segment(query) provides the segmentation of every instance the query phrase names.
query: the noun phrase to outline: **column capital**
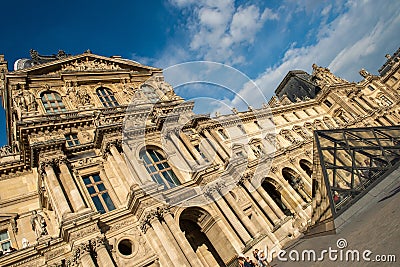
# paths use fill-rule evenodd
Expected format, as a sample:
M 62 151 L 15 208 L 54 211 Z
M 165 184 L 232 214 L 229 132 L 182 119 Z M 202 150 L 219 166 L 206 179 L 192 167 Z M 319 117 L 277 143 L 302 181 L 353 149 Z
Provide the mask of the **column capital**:
M 96 248 L 102 247 L 104 246 L 105 248 L 107 240 L 105 236 L 97 236 L 97 237 L 90 240 L 90 244 L 93 250 L 96 250 Z
M 166 206 L 161 206 L 163 207 L 158 207 L 154 209 L 147 211 L 140 221 L 140 228 L 144 234 L 147 230 L 150 226 L 151 228 L 152 223 L 156 221 L 160 221 L 164 220 L 164 218 L 165 214 L 170 212 L 168 207 Z

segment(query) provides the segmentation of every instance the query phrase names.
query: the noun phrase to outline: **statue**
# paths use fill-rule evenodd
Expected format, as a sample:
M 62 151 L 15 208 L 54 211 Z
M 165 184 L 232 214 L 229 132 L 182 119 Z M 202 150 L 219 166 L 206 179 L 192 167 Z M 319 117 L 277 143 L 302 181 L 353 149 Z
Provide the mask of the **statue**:
M 32 214 L 30 222 L 31 222 L 32 229 L 35 233 L 38 240 L 41 236 L 48 235 L 48 233 L 46 227 L 47 225 L 45 220 L 43 216 L 37 213 L 38 212 L 34 210 L 33 212 L 32 210 Z
M 313 71 L 312 78 L 316 83 L 317 85 L 321 86 L 327 84 L 331 84 L 342 83 L 347 82 L 347 81 L 338 77 L 331 73 L 329 69 L 327 68 L 321 67 L 315 64 L 315 63 L 312 65 Z
M 29 112 L 36 111 L 37 109 L 37 103 L 35 98 L 33 94 L 27 90 L 25 90 L 17 93 L 14 98 L 15 104 L 17 107 L 21 109 L 21 111 Z
M 367 78 L 367 77 L 371 76 L 371 74 L 363 68 L 359 71 L 359 73 L 363 78 Z
M 27 248 L 29 246 L 29 242 L 26 238 L 22 238 L 22 248 Z
M 26 104 L 26 111 L 30 112 L 38 110 L 37 109 L 37 103 L 33 94 L 30 92 L 26 90 L 23 92 L 23 96 Z

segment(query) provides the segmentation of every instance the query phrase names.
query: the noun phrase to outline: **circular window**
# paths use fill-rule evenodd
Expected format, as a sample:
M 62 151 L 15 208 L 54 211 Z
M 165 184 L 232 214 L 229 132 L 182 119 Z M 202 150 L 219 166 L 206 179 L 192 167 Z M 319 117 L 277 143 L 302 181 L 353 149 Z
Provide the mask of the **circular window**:
M 122 239 L 118 244 L 118 250 L 122 255 L 129 256 L 133 253 L 133 244 L 131 240 L 127 239 Z

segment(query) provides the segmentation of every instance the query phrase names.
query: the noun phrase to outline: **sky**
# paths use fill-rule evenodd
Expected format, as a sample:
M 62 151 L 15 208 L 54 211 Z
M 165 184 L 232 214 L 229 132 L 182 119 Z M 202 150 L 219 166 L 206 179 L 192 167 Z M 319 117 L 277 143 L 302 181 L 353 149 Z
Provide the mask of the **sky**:
M 80 54 L 89 48 L 93 53 L 107 56 L 118 55 L 148 65 L 165 69 L 166 80 L 176 87 L 176 92 L 187 99 L 197 99 L 197 112 L 226 111 L 233 107 L 243 110 L 249 105 L 258 107 L 269 99 L 288 71 L 298 69 L 311 73 L 313 63 L 329 68 L 335 74 L 349 81 L 359 81 L 363 78 L 357 73 L 362 67 L 374 75 L 385 60 L 384 54 L 391 54 L 400 47 L 400 1 L 386 0 L 339 0 L 335 1 L 297 0 L 186 0 L 112 1 L 53 1 L 43 0 L 34 2 L 21 0 L 2 2 L 2 22 L 0 42 L 0 54 L 4 54 L 11 70 L 16 59 L 29 57 L 29 50 L 34 49 L 43 55 L 56 54 L 60 48 L 70 54 Z M 223 85 L 202 74 L 197 78 L 199 68 L 209 73 L 216 70 L 225 80 Z M 0 112 L 0 145 L 6 144 L 4 112 Z M 175 83 L 175 77 L 184 75 L 187 80 L 203 79 L 198 83 Z M 184 62 L 199 61 L 190 71 L 182 68 Z M 234 89 L 228 87 L 234 83 Z M 254 93 L 256 87 L 259 93 Z

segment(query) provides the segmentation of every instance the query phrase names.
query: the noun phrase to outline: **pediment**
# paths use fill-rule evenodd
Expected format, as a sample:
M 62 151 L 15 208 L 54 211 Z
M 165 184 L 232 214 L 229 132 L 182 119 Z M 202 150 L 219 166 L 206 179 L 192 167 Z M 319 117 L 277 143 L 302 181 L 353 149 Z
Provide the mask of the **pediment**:
M 131 71 L 139 73 L 150 73 L 153 71 L 160 71 L 160 69 L 144 65 L 141 64 L 132 60 L 119 58 L 107 57 L 89 53 L 85 53 L 74 56 L 70 56 L 30 67 L 17 70 L 11 73 L 17 74 L 40 75 L 58 75 L 72 73 L 89 73 L 106 72 Z

